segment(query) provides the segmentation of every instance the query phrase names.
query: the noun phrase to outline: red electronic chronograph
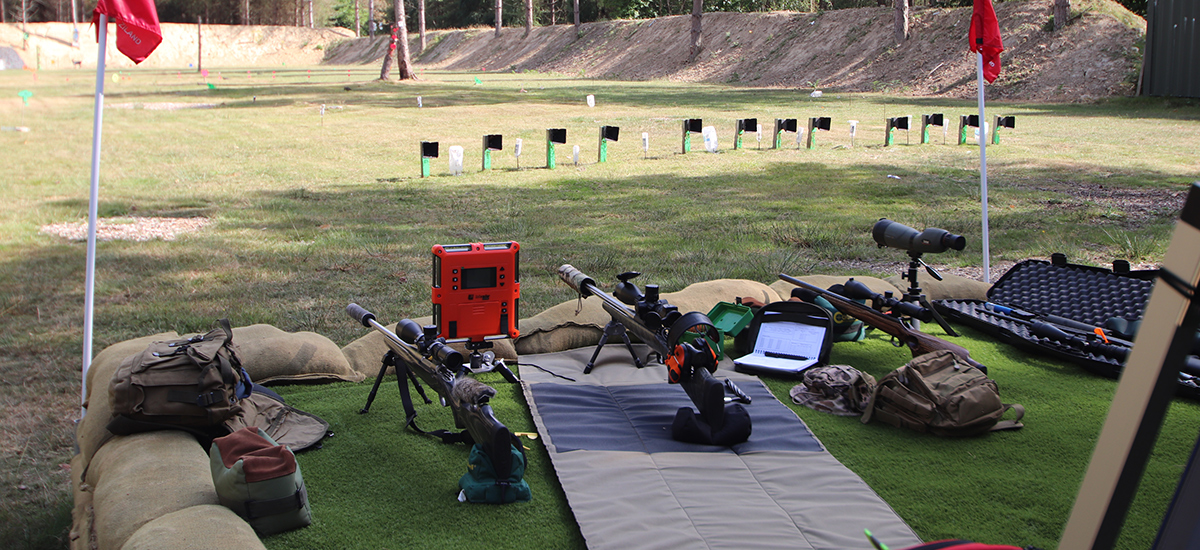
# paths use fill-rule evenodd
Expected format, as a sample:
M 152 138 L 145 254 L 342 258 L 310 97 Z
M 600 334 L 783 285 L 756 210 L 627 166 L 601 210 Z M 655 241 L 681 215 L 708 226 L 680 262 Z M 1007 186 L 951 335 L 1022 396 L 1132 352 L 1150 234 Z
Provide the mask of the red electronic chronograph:
M 519 335 L 517 326 L 520 292 L 519 269 L 519 243 L 511 241 L 490 243 L 473 243 L 453 245 L 436 245 L 432 248 L 433 260 L 432 295 L 434 323 L 438 327 L 439 335 L 449 340 L 464 340 L 479 342 L 490 339 L 515 338 Z

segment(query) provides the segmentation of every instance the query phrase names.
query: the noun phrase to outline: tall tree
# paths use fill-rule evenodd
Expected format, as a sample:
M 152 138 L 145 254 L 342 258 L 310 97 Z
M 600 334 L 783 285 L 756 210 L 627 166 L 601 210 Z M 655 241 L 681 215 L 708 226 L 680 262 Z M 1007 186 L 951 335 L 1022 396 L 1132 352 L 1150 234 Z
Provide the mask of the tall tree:
M 909 0 L 895 0 L 894 4 L 895 6 L 894 26 L 895 40 L 898 45 L 903 43 L 908 37 L 909 17 L 910 15 Z
M 573 0 L 574 22 L 574 26 L 577 34 L 578 34 L 580 25 L 579 0 Z
M 1070 0 L 1053 0 L 1053 13 L 1054 27 L 1056 31 L 1064 27 L 1069 17 L 1070 5 Z
M 374 0 L 368 0 L 368 35 L 372 40 L 375 36 L 375 5 Z
M 495 0 L 494 4 L 495 22 L 495 37 L 498 38 L 501 36 L 502 20 L 502 12 L 503 0 Z
M 533 22 L 533 0 L 525 0 L 526 17 L 525 18 L 525 28 L 526 26 L 524 37 L 528 37 L 531 33 Z
M 693 0 L 693 5 L 691 19 L 691 39 L 690 60 L 695 60 L 699 54 L 702 45 L 701 22 L 703 7 L 703 0 Z
M 388 52 L 385 56 L 379 80 L 390 80 L 391 66 L 394 60 L 398 63 L 398 78 L 401 80 L 414 79 L 415 76 L 412 69 L 409 49 L 403 0 L 393 0 L 396 21 L 393 25 Z
M 426 22 L 425 18 L 426 12 L 426 4 L 425 0 L 418 0 L 418 19 L 419 41 L 420 52 L 424 52 L 427 44 L 426 39 Z

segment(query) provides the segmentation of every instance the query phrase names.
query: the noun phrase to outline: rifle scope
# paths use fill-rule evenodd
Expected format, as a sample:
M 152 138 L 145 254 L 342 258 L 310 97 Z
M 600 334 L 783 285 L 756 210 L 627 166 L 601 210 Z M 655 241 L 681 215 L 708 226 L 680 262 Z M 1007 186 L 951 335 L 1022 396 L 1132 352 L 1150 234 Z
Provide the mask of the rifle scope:
M 405 342 L 416 347 L 424 354 L 428 354 L 436 364 L 442 365 L 453 371 L 457 371 L 463 365 L 464 361 L 462 354 L 446 345 L 443 338 L 436 338 L 437 327 L 432 325 L 424 328 L 414 321 L 407 319 L 403 319 L 397 323 L 397 334 Z
M 872 231 L 873 238 L 880 247 L 890 247 L 917 253 L 940 253 L 950 249 L 961 251 L 965 248 L 966 242 L 964 236 L 953 234 L 941 228 L 928 228 L 921 232 L 897 222 L 883 218 L 874 224 Z

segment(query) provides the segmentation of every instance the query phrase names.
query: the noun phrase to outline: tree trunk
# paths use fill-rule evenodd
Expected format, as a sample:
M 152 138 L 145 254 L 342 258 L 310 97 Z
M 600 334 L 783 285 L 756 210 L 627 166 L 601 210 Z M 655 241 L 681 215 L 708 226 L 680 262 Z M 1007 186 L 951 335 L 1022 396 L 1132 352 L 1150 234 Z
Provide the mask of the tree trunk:
M 384 57 L 383 64 L 379 79 L 385 81 L 390 80 L 392 64 L 396 58 L 398 43 L 398 28 L 394 25 L 392 31 L 388 44 L 388 50 Z
M 1056 31 L 1062 29 L 1066 24 L 1069 18 L 1070 4 L 1070 0 L 1053 0 L 1053 8 L 1054 28 Z
M 908 37 L 909 15 L 909 7 L 908 0 L 895 0 L 895 9 L 894 26 L 895 40 L 898 45 L 902 44 Z
M 576 32 L 578 35 L 580 25 L 579 0 L 574 0 L 573 2 L 574 20 L 574 24 Z
M 691 32 L 690 36 L 691 40 L 690 56 L 690 60 L 693 61 L 697 58 L 701 50 L 702 42 L 701 20 L 703 8 L 703 0 L 693 0 L 693 8 L 691 18 Z
M 406 24 L 406 16 L 403 0 L 394 0 L 394 8 L 397 15 L 395 28 L 398 29 L 399 48 L 397 49 L 399 78 L 401 80 L 415 79 L 415 75 L 412 68 Z
M 374 24 L 375 7 L 374 0 L 368 0 L 368 33 L 369 37 L 373 39 L 375 35 L 375 22 Z
M 502 20 L 502 0 L 495 0 L 495 37 L 498 38 L 501 36 Z
M 354 9 L 354 32 L 356 38 L 360 36 L 360 30 L 361 26 L 360 19 L 359 0 L 355 0 Z
M 549 5 L 550 17 L 550 25 L 553 26 L 556 24 L 556 0 L 548 0 Z
M 525 26 L 526 28 L 524 36 L 526 38 L 531 34 L 533 21 L 533 0 L 525 0 L 526 15 L 525 20 Z
M 242 21 L 242 25 L 250 25 L 250 0 L 243 0 Z
M 426 8 L 426 4 L 425 0 L 419 0 L 418 7 L 418 19 L 419 41 L 420 51 L 423 53 L 427 45 L 426 38 L 426 24 L 425 20 Z

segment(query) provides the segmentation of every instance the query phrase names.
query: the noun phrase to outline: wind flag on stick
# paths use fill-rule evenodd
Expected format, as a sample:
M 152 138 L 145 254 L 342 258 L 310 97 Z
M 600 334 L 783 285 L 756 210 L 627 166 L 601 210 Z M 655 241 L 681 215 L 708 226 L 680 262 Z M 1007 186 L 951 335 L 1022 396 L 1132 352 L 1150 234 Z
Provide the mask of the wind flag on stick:
M 162 41 L 161 29 L 155 5 L 152 0 L 99 0 L 93 14 L 93 24 L 99 23 L 102 14 L 116 23 L 117 31 L 116 48 L 136 64 L 145 60 Z M 101 26 L 97 24 L 97 35 L 99 39 Z
M 1000 57 L 1003 47 L 996 15 L 991 0 L 974 0 L 974 4 L 968 39 L 970 51 L 977 52 L 977 67 L 979 126 L 979 142 L 981 162 L 980 174 L 981 182 L 983 259 L 983 281 L 990 284 L 990 254 L 988 208 L 988 194 L 986 152 L 986 139 L 987 121 L 985 111 L 984 80 L 991 84 L 998 76 L 1001 68 Z
M 102 130 L 104 77 L 107 43 L 107 26 L 110 18 L 117 22 L 118 33 L 116 43 L 118 49 L 135 63 L 143 62 L 163 40 L 156 8 L 152 0 L 99 0 L 93 14 L 93 23 L 97 25 L 98 53 L 96 75 L 92 156 L 85 291 L 84 324 L 82 355 L 82 379 L 81 402 L 87 399 L 87 374 L 92 356 L 92 346 L 96 236 L 98 209 L 100 152 Z M 81 408 L 81 417 L 86 411 Z

